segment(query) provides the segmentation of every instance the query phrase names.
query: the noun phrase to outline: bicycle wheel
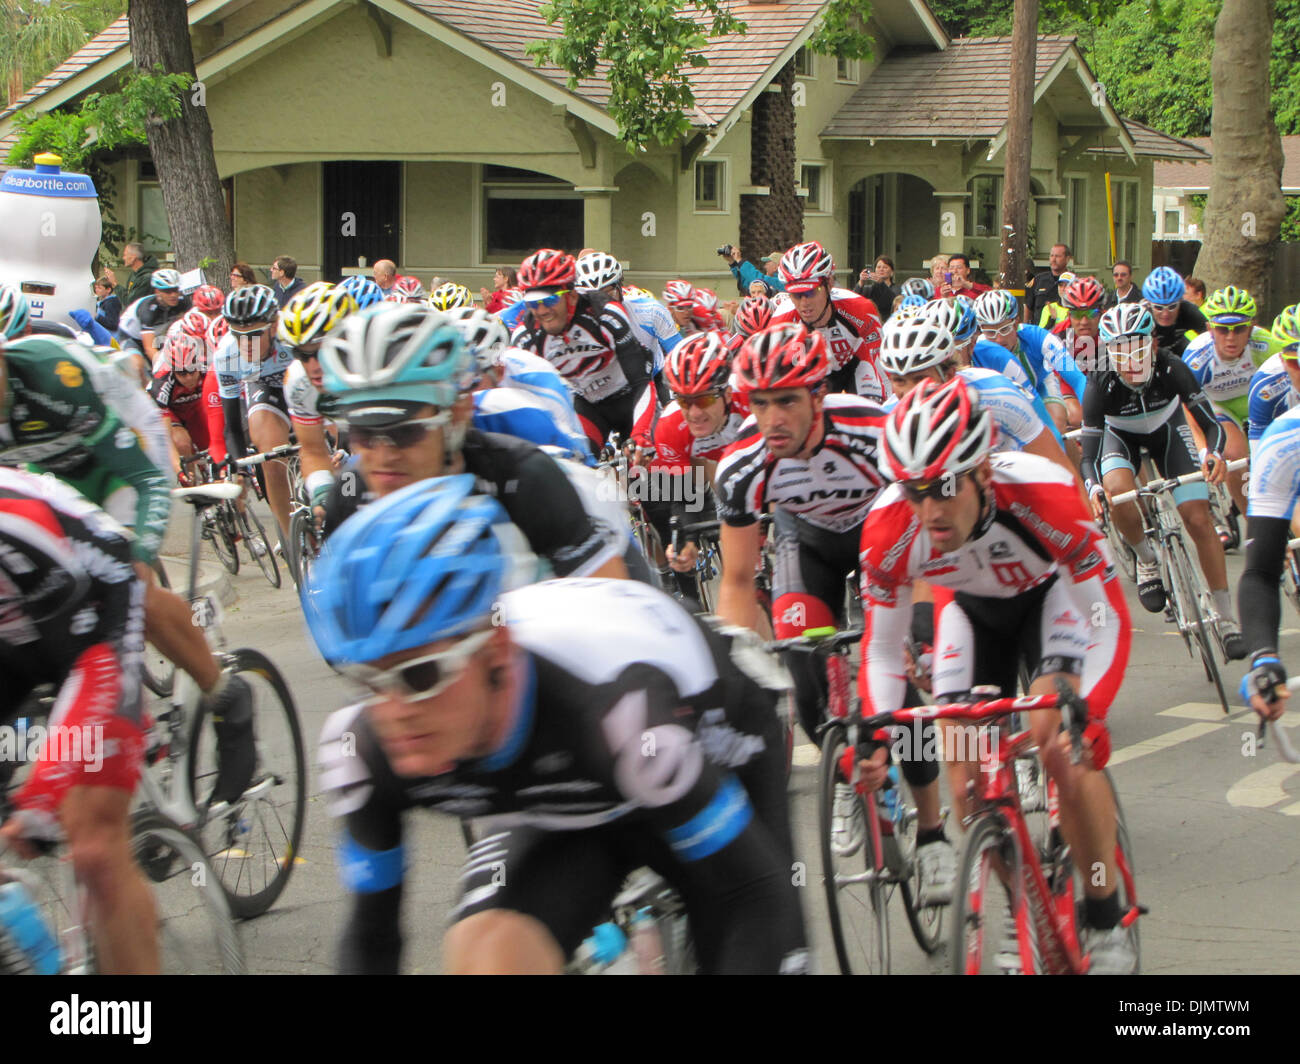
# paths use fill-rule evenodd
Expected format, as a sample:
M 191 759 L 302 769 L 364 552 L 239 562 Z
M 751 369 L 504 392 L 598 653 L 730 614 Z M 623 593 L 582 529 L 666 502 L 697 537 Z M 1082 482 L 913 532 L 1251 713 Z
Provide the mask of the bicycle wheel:
M 285 888 L 298 856 L 304 826 L 307 771 L 301 727 L 290 692 L 276 667 L 260 652 L 245 647 L 225 656 L 231 670 L 248 682 L 252 690 L 256 761 L 253 776 L 240 799 L 231 805 L 219 804 L 207 810 L 197 834 L 236 916 L 249 919 L 268 910 Z M 206 707 L 200 706 L 190 733 L 190 797 L 202 814 L 216 780 L 217 756 L 214 729 L 208 724 Z
M 1174 607 L 1182 630 L 1194 639 L 1208 680 L 1214 684 L 1217 696 L 1224 712 L 1228 712 L 1228 699 L 1217 663 L 1214 644 L 1211 640 L 1199 602 L 1198 582 L 1185 546 L 1180 536 L 1173 536 L 1167 542 L 1169 567 L 1172 578 L 1171 585 L 1168 589 L 1174 596 Z
M 281 586 L 281 579 L 278 566 L 273 553 L 273 547 L 259 518 L 250 505 L 239 511 L 239 523 L 243 533 L 246 547 L 272 586 L 277 588 Z M 260 553 L 254 546 L 259 543 L 263 549 Z
M 925 954 L 934 954 L 941 941 L 945 906 L 918 907 L 916 903 L 920 890 L 920 871 L 916 856 L 918 828 L 918 815 L 911 788 L 899 770 L 899 798 L 900 808 L 893 835 L 884 837 L 883 843 L 886 865 L 898 879 L 900 893 L 909 925 L 916 941 Z
M 1300 560 L 1294 551 L 1288 550 L 1286 556 L 1284 573 L 1282 579 L 1282 589 L 1286 597 L 1297 611 L 1300 612 Z
M 161 698 L 168 698 L 172 694 L 175 676 L 175 665 L 150 643 L 145 644 L 142 666 L 142 678 L 145 685 L 151 692 Z M 171 586 L 161 560 L 156 558 L 152 565 L 160 587 L 170 590 Z
M 1015 901 L 1024 872 L 1021 854 L 1003 817 L 995 812 L 979 816 L 968 832 L 957 879 L 951 952 L 953 974 L 1010 974 L 1020 972 L 1023 966 L 1015 924 Z M 1031 953 L 1037 958 L 1037 944 L 1035 940 L 1031 945 Z M 1035 934 L 1031 918 L 1028 922 L 1029 934 Z
M 180 826 L 156 811 L 144 810 L 132 820 L 131 851 L 151 884 L 158 920 L 160 972 L 164 975 L 201 974 L 246 974 L 243 953 L 228 901 L 197 841 Z
M 1133 549 L 1119 532 L 1107 513 L 1101 520 L 1101 525 L 1104 532 L 1114 561 L 1119 572 L 1123 574 L 1129 582 L 1136 583 L 1136 556 Z
M 210 540 L 217 556 L 225 569 L 232 575 L 236 575 L 241 567 L 236 544 L 239 533 L 233 505 L 227 501 L 216 506 L 208 509 L 203 518 L 203 537 Z
M 313 527 L 314 523 L 310 512 L 299 509 L 291 517 L 287 559 L 290 568 L 291 576 L 300 591 L 309 578 L 311 565 L 314 559 L 316 547 Z
M 840 758 L 847 747 L 845 728 L 836 724 L 826 730 L 822 745 L 819 820 L 823 878 L 833 942 L 841 974 L 888 974 L 890 962 L 887 897 L 884 880 L 875 870 L 884 864 L 874 850 L 867 817 L 874 814 L 875 803 L 851 792 L 840 771 Z

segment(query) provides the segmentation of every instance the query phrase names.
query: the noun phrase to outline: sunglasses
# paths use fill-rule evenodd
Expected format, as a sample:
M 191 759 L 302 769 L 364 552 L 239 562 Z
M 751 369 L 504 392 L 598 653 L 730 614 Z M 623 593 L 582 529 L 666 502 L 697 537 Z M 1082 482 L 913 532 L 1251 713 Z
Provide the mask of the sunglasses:
M 703 409 L 709 409 L 723 399 L 720 392 L 709 392 L 700 395 L 688 396 L 674 394 L 672 398 L 684 410 L 696 407 Z
M 1100 314 L 1100 308 L 1068 308 L 1068 317 L 1072 319 L 1084 320 L 1096 317 Z
M 364 665 L 347 666 L 343 670 L 346 675 L 367 687 L 377 694 L 391 694 L 408 703 L 435 697 L 453 684 L 464 671 L 473 655 L 490 639 L 494 631 L 490 629 L 466 637 L 448 649 L 409 660 L 391 669 L 383 670 Z
M 450 420 L 450 412 L 441 412 L 435 416 L 407 421 L 399 424 L 377 428 L 368 428 L 355 425 L 349 425 L 349 439 L 359 447 L 368 450 L 382 445 L 401 450 L 409 448 L 423 441 L 427 434 L 435 428 L 448 424 Z
M 567 295 L 569 290 L 561 290 L 548 295 L 543 295 L 525 294 L 523 301 L 528 304 L 534 306 L 540 306 L 544 308 L 551 308 L 557 305 L 563 296 Z
M 319 354 L 319 349 L 309 350 L 302 348 L 293 348 L 292 353 L 294 358 L 299 361 L 305 363 L 318 358 Z
M 1153 313 L 1173 313 L 1180 309 L 1180 303 L 1173 303 L 1171 304 L 1151 304 L 1151 309 Z
M 1234 335 L 1245 331 L 1247 332 L 1253 328 L 1253 322 L 1245 322 L 1233 324 L 1214 322 L 1210 325 L 1215 331 Z
M 957 476 L 945 475 L 928 482 L 915 481 L 899 483 L 901 490 L 908 501 L 918 505 L 926 499 L 938 501 L 954 498 L 960 489 L 961 484 L 969 474 L 964 473 Z
M 1017 326 L 1016 320 L 1012 319 L 998 326 L 989 326 L 985 325 L 981 326 L 981 330 L 985 335 L 992 336 L 1003 336 L 1015 330 Z

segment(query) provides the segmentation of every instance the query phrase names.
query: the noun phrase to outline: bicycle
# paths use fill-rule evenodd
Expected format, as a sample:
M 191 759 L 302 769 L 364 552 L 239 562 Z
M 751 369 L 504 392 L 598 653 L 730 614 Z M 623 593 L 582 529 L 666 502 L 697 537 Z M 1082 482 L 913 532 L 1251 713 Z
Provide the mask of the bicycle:
M 1295 609 L 1300 613 L 1300 557 L 1297 553 L 1300 549 L 1300 537 L 1288 540 L 1285 557 L 1285 566 L 1282 581 L 1282 591 Z
M 674 552 L 679 553 L 684 549 L 686 536 L 690 535 L 696 538 L 698 545 L 694 574 L 696 579 L 697 599 L 705 613 L 711 613 L 716 600 L 715 585 L 721 573 L 721 558 L 718 539 L 721 521 L 715 520 L 683 525 L 679 515 L 673 515 L 670 522 L 672 531 L 671 539 Z
M 659 581 L 658 570 L 665 564 L 663 548 L 658 535 L 645 513 L 640 501 L 628 490 L 630 462 L 627 452 L 621 444 L 621 435 L 612 432 L 598 459 L 597 470 L 607 477 L 613 476 L 615 490 L 628 496 L 626 502 L 631 528 L 637 544 L 649 566 L 656 587 L 671 594 L 672 589 L 663 587 Z M 655 454 L 654 448 L 642 449 L 642 454 L 652 458 Z
M 159 697 L 168 697 L 172 693 L 175 671 L 175 665 L 150 643 L 146 643 L 142 665 L 142 679 L 147 689 Z M 157 557 L 151 565 L 160 586 L 169 591 L 171 586 L 161 558 Z
M 254 558 L 271 585 L 278 589 L 281 585 L 281 578 L 275 556 L 275 550 L 260 520 L 250 506 L 238 511 L 240 522 Z M 253 486 L 254 494 L 259 501 L 266 501 L 266 493 L 260 467 L 270 460 L 279 460 L 298 453 L 297 445 L 285 444 L 268 451 L 249 455 L 232 461 L 231 466 L 248 477 Z M 265 549 L 260 551 L 256 548 L 257 543 Z
M 181 671 L 167 709 L 155 715 L 156 748 L 150 755 L 151 770 L 159 776 L 159 808 L 181 825 L 192 829 L 208 855 L 236 916 L 248 918 L 264 913 L 281 894 L 292 872 L 302 838 L 305 817 L 306 759 L 300 723 L 288 686 L 272 662 L 258 651 L 247 647 L 225 652 L 219 605 L 209 596 L 198 596 L 196 586 L 203 509 L 223 502 L 232 502 L 243 489 L 234 483 L 216 483 L 174 490 L 172 495 L 194 506 L 189 593 L 194 620 L 219 647 L 223 668 L 246 679 L 253 692 L 256 762 L 252 778 L 235 802 L 214 801 L 212 792 L 219 768 L 214 729 L 208 726 L 208 710 L 193 679 Z
M 234 503 L 228 500 L 223 500 L 217 504 L 204 509 L 201 536 L 213 545 L 214 551 L 224 567 L 232 575 L 237 575 L 240 567 L 240 562 L 237 545 L 241 537 L 237 509 Z M 214 482 L 213 468 L 209 451 L 205 450 L 180 458 L 181 471 L 192 483 L 188 485 L 182 481 L 182 486 L 197 486 Z M 154 692 L 164 696 L 164 692 Z M 193 470 L 185 475 L 187 469 Z
M 828 686 L 827 719 L 821 727 L 821 777 L 819 791 L 819 832 L 823 875 L 832 939 L 842 974 L 888 974 L 890 970 L 889 907 L 894 894 L 899 894 L 913 937 L 926 955 L 934 953 L 942 939 L 943 907 L 919 907 L 920 871 L 916 858 L 918 818 L 915 801 L 905 777 L 891 769 L 891 786 L 882 792 L 883 808 L 874 792 L 860 792 L 856 749 L 864 724 L 850 695 L 849 651 L 861 642 L 863 630 L 810 629 L 800 636 L 768 644 L 769 650 L 811 653 L 824 659 Z
M 617 967 L 619 974 L 641 974 L 694 975 L 699 973 L 685 905 L 675 890 L 655 872 L 643 867 L 632 874 L 611 904 L 611 919 L 596 926 L 566 966 L 566 974 L 598 974 Z

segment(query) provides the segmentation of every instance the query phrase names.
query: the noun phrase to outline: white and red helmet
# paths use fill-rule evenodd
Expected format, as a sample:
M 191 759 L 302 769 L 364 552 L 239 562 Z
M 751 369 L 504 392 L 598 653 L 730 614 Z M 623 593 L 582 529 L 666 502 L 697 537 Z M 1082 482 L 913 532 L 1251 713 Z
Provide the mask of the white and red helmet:
M 695 287 L 685 280 L 671 280 L 666 283 L 662 295 L 663 301 L 668 307 L 684 310 L 692 309 L 695 299 Z
M 784 254 L 779 264 L 779 275 L 788 293 L 797 294 L 811 291 L 824 283 L 831 284 L 834 276 L 834 264 L 832 256 L 816 241 L 796 245 Z
M 723 335 L 717 331 L 711 330 L 693 335 L 678 345 L 669 353 L 664 366 L 664 373 L 669 389 L 674 395 L 693 396 L 720 391 L 726 387 L 731 373 L 731 352 Z
M 744 341 L 733 361 L 735 388 L 744 396 L 752 392 L 804 387 L 818 389 L 831 369 L 825 339 L 819 331 L 809 331 L 802 323 L 794 322 L 775 325 L 752 335 Z
M 178 331 L 167 335 L 166 355 L 170 369 L 174 372 L 206 372 L 207 364 L 207 339 L 202 339 L 184 331 Z
M 196 308 L 192 308 L 170 325 L 168 331 L 168 338 L 176 334 L 183 333 L 201 340 L 206 344 L 211 320 L 203 311 Z
M 909 376 L 944 364 L 953 358 L 956 346 L 952 333 L 946 328 L 923 313 L 898 320 L 896 314 L 882 327 L 879 364 L 889 377 Z
M 893 410 L 886 423 L 884 441 L 885 469 L 894 480 L 930 482 L 944 476 L 955 476 L 975 468 L 988 454 L 994 441 L 994 423 L 989 411 L 981 407 L 977 395 L 960 376 L 942 384 L 927 380 L 908 392 Z

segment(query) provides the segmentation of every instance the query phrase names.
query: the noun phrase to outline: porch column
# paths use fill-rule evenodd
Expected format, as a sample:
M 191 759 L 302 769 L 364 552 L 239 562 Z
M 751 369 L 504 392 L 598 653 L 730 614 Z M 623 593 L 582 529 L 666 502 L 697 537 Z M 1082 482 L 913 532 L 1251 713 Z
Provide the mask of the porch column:
M 611 251 L 613 239 L 612 234 L 612 194 L 618 191 L 617 186 L 576 186 L 574 191 L 582 195 L 584 206 L 584 246 L 604 251 Z
M 938 250 L 945 254 L 965 251 L 965 216 L 970 193 L 964 190 L 952 192 L 936 190 L 933 194 L 939 201 L 939 219 Z
M 1060 194 L 1050 195 L 1033 195 L 1036 206 L 1037 229 L 1036 234 L 1037 251 L 1045 255 L 1055 243 L 1065 242 L 1062 230 L 1062 214 L 1066 197 Z

